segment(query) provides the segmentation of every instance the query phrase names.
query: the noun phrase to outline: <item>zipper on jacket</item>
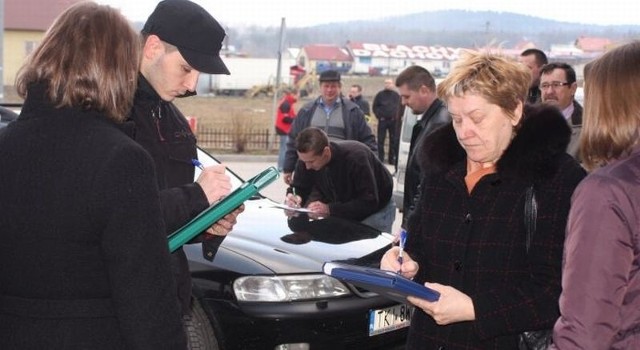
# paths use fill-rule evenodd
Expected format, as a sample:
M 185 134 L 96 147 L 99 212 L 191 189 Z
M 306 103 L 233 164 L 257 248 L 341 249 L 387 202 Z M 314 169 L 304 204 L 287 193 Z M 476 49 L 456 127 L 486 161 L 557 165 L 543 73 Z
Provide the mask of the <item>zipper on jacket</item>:
M 151 110 L 151 114 L 153 118 L 160 141 L 164 142 L 165 140 L 161 132 L 160 127 L 160 119 L 162 118 L 161 111 L 161 106 L 162 105 L 158 104 L 157 109 L 157 114 L 155 109 L 153 107 Z

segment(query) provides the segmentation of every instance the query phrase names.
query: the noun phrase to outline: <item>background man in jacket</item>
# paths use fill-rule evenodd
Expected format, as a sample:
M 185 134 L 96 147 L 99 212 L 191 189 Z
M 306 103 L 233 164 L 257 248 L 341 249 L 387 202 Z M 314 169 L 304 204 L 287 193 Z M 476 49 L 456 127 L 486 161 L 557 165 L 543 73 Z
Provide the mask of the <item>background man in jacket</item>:
M 541 93 L 539 89 L 540 77 L 540 69 L 549 62 L 546 55 L 541 49 L 531 48 L 523 51 L 518 59 L 518 61 L 526 66 L 530 70 L 531 76 L 531 82 L 526 102 L 532 104 L 537 103 L 541 101 Z
M 363 112 L 365 116 L 365 118 L 369 118 L 370 112 L 371 114 L 369 102 L 366 100 L 362 94 L 362 86 L 358 84 L 355 84 L 350 87 L 349 94 L 349 99 L 353 102 L 357 104 Z
M 293 186 L 301 197 L 287 194 L 287 204 L 296 206 L 301 205 L 311 210 L 310 217 L 315 218 L 333 216 L 360 221 L 383 232 L 390 232 L 395 218 L 395 206 L 392 199 L 393 179 L 386 167 L 367 146 L 359 142 L 349 140 L 329 142 L 327 135 L 319 128 L 310 127 L 299 133 L 295 141 L 296 148 L 300 161 L 296 170 L 296 176 L 293 181 Z M 309 181 L 302 183 L 298 182 L 300 177 Z
M 419 193 L 419 187 L 422 171 L 418 164 L 417 157 L 420 152 L 420 145 L 429 134 L 440 127 L 450 122 L 451 118 L 444 103 L 437 98 L 435 81 L 431 74 L 423 67 L 415 65 L 407 68 L 396 78 L 396 86 L 398 87 L 403 105 L 412 109 L 413 113 L 421 115 L 412 130 L 411 139 L 404 182 L 403 213 L 403 221 L 402 226 L 406 225 L 406 220 L 415 207 L 415 200 Z
M 282 98 L 279 102 L 276 114 L 276 120 L 275 129 L 280 138 L 278 161 L 277 166 L 280 172 L 283 168 L 286 150 L 286 145 L 288 141 L 288 136 L 291 126 L 296 115 L 294 105 L 298 100 L 296 92 L 292 90 L 287 90 Z
M 580 136 L 582 125 L 582 118 L 583 108 L 575 99 L 575 94 L 577 89 L 576 74 L 574 69 L 569 64 L 557 62 L 548 64 L 542 67 L 540 73 L 540 83 L 539 88 L 542 95 L 542 101 L 549 104 L 556 105 L 561 111 L 572 131 L 571 140 L 567 148 L 567 152 L 575 158 L 578 158 L 579 147 L 578 143 Z
M 374 98 L 373 103 L 373 112 L 378 122 L 377 130 L 378 148 L 379 159 L 384 162 L 384 146 L 387 132 L 389 136 L 388 164 L 396 164 L 397 149 L 396 134 L 396 121 L 399 117 L 400 103 L 400 96 L 394 89 L 393 79 L 386 79 L 384 82 L 384 89 L 378 92 Z
M 295 139 L 302 130 L 310 126 L 322 128 L 331 140 L 352 140 L 359 141 L 367 145 L 372 151 L 377 152 L 377 146 L 370 127 L 366 122 L 363 111 L 354 103 L 342 96 L 341 91 L 340 73 L 334 70 L 328 70 L 321 73 L 319 78 L 320 84 L 321 96 L 301 108 L 291 127 L 283 169 L 284 173 L 283 179 L 286 184 L 291 184 L 298 157 L 295 147 Z

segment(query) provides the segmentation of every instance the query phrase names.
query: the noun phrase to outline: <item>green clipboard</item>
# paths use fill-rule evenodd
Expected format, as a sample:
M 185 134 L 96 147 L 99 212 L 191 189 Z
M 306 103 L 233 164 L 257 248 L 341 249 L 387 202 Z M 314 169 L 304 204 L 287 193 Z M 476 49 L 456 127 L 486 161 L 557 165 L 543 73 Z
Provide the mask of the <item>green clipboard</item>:
M 216 222 L 234 210 L 269 184 L 279 177 L 279 171 L 274 167 L 269 167 L 246 182 L 217 203 L 213 204 L 183 226 L 171 234 L 168 238 L 169 250 L 173 252 L 195 237 L 200 234 Z

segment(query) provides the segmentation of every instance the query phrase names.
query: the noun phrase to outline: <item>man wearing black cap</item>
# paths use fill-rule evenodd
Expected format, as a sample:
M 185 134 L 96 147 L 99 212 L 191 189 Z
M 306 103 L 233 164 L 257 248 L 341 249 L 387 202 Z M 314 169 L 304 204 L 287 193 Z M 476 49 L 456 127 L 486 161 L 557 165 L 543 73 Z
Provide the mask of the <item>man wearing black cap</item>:
M 214 202 L 230 192 L 231 184 L 223 165 L 205 167 L 195 183 L 193 159 L 197 159 L 196 140 L 185 118 L 172 102 L 175 98 L 194 95 L 199 74 L 203 72 L 211 74 L 230 74 L 219 55 L 225 32 L 215 19 L 200 6 L 188 0 L 164 0 L 159 3 L 142 29 L 143 48 L 138 86 L 129 121 L 125 127 L 135 140 L 149 152 L 155 163 L 163 213 L 168 235 L 176 230 Z M 173 271 L 178 287 L 178 293 L 185 321 L 189 317 L 191 305 L 191 280 L 184 251 L 180 249 L 172 254 Z M 205 257 L 212 259 L 223 238 L 233 227 L 237 215 L 242 211 L 242 207 L 215 224 L 199 237 L 203 242 Z
M 295 146 L 295 139 L 302 130 L 310 126 L 317 127 L 325 131 L 331 140 L 355 140 L 366 144 L 377 155 L 377 146 L 376 141 L 361 109 L 353 102 L 342 96 L 341 91 L 340 72 L 333 70 L 328 70 L 321 73 L 319 78 L 320 84 L 321 96 L 301 108 L 291 127 L 283 169 L 285 183 L 291 184 L 298 157 Z

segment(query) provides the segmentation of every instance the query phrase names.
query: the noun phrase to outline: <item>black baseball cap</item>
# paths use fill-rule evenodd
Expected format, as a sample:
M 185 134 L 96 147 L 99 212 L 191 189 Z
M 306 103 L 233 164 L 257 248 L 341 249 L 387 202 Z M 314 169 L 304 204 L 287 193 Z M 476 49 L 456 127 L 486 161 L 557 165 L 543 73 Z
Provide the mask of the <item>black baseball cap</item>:
M 322 82 L 340 82 L 341 78 L 340 74 L 338 71 L 334 70 L 326 70 L 320 74 L 319 81 Z
M 159 3 L 144 25 L 141 33 L 157 35 L 162 40 L 177 47 L 184 59 L 195 69 L 201 72 L 211 74 L 231 74 L 219 55 L 226 33 L 219 23 L 201 6 L 188 0 L 164 0 Z

